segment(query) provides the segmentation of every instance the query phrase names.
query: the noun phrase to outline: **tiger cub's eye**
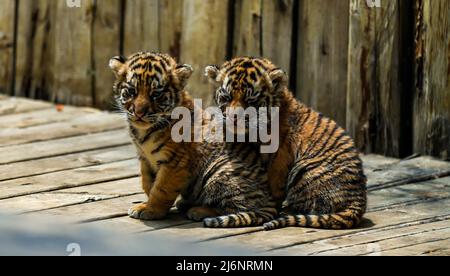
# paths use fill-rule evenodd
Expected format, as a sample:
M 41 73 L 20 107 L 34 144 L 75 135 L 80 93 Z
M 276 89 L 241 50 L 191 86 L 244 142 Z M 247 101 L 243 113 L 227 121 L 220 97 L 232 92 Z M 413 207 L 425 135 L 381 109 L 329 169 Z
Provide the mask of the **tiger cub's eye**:
M 248 90 L 246 94 L 247 95 L 246 102 L 249 104 L 256 104 L 259 100 L 260 94 L 261 96 L 261 91 L 258 91 Z
M 154 100 L 156 100 L 162 97 L 164 93 L 164 89 L 157 89 L 159 90 L 154 90 L 151 94 L 151 98 Z
M 136 90 L 133 88 L 122 88 L 121 93 L 121 97 L 126 100 L 128 100 L 132 98 L 133 96 L 134 98 L 136 94 Z
M 217 100 L 218 104 L 225 104 L 231 101 L 231 97 L 224 88 L 220 88 L 217 92 Z

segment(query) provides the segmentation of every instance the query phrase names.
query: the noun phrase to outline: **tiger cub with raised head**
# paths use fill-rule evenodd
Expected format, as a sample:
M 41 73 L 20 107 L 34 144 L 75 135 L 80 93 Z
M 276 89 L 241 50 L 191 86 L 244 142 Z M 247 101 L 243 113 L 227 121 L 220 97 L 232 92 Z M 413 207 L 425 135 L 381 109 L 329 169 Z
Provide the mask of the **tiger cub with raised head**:
M 205 74 L 217 86 L 216 97 L 219 106 L 223 108 L 235 107 L 279 107 L 280 145 L 278 151 L 268 157 L 268 174 L 272 195 L 281 205 L 281 217 L 264 225 L 266 230 L 292 226 L 332 229 L 344 229 L 356 227 L 360 222 L 366 210 L 367 201 L 366 190 L 366 178 L 363 172 L 362 162 L 353 141 L 343 129 L 334 122 L 296 100 L 288 88 L 288 77 L 282 70 L 267 59 L 246 57 L 232 59 L 221 66 L 207 66 Z
M 148 197 L 148 201 L 133 207 L 129 211 L 130 217 L 145 220 L 161 219 L 165 217 L 180 194 L 183 198 L 178 205 L 190 219 L 199 220 L 205 219 L 205 227 L 236 227 L 260 225 L 273 219 L 276 214 L 267 179 L 267 175 L 255 152 L 250 147 L 241 153 L 241 148 L 223 143 L 214 144 L 204 143 L 175 142 L 171 136 L 172 128 L 179 120 L 172 119 L 172 111 L 179 106 L 189 109 L 193 119 L 195 106 L 185 87 L 193 71 L 190 65 L 180 65 L 170 56 L 158 53 L 141 52 L 127 57 L 115 57 L 110 60 L 110 66 L 116 77 L 114 88 L 116 98 L 119 108 L 126 116 L 131 137 L 136 147 L 139 158 L 143 190 Z M 195 128 L 191 126 L 191 137 L 193 137 Z

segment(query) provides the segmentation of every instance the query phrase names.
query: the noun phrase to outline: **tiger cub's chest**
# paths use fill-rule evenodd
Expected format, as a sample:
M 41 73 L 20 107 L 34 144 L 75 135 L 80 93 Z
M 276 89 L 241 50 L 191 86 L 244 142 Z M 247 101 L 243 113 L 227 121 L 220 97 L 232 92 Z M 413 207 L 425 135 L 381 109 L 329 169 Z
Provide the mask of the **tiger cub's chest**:
M 173 151 L 169 149 L 171 149 L 171 140 L 169 135 L 168 137 L 162 133 L 157 133 L 149 137 L 144 141 L 137 143 L 137 146 L 141 155 L 143 155 L 152 169 L 153 171 L 157 172 L 161 164 L 167 164 L 171 159 L 173 155 Z

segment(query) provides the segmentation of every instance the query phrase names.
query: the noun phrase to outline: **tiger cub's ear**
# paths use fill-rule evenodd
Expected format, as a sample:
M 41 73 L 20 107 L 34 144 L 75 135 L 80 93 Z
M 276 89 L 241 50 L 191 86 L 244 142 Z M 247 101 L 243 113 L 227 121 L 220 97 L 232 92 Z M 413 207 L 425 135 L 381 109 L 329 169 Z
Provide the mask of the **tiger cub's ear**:
M 269 77 L 272 83 L 272 88 L 273 86 L 274 90 L 278 90 L 282 89 L 288 85 L 288 77 L 286 73 L 282 70 L 278 68 L 273 70 L 269 73 Z
M 174 74 L 179 83 L 178 82 L 179 89 L 184 89 L 187 84 L 188 81 L 194 71 L 193 67 L 191 65 L 185 64 L 181 64 L 183 65 L 178 65 L 174 71 Z
M 209 81 L 213 84 L 217 84 L 219 82 L 218 79 L 217 79 L 220 72 L 220 68 L 218 66 L 214 65 L 210 65 L 205 68 L 205 76 L 208 77 Z
M 109 64 L 110 69 L 113 71 L 117 79 L 124 79 L 126 76 L 127 67 L 126 64 L 127 59 L 125 57 L 121 56 L 117 56 L 110 59 Z

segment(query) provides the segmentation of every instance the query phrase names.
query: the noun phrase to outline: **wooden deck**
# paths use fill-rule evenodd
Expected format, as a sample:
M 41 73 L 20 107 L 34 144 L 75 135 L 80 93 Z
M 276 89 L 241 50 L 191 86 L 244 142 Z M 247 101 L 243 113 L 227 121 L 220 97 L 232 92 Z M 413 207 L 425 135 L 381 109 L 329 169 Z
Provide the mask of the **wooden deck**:
M 87 108 L 64 107 L 63 111 L 48 103 L 0 96 L 0 212 L 20 217 L 50 215 L 77 223 L 86 224 L 106 229 L 114 229 L 124 233 L 182 238 L 207 245 L 221 246 L 239 245 L 263 255 L 450 255 L 450 163 L 427 157 L 422 157 L 400 160 L 373 155 L 364 156 L 365 170 L 369 180 L 369 211 L 361 228 L 345 231 L 336 231 L 289 228 L 266 232 L 258 228 L 230 229 L 204 229 L 201 224 L 188 221 L 173 213 L 166 220 L 151 222 L 142 222 L 128 218 L 126 212 L 131 205 L 144 200 L 139 183 L 139 173 L 134 151 L 127 134 L 124 122 L 119 116 Z

